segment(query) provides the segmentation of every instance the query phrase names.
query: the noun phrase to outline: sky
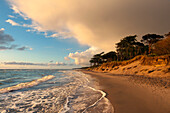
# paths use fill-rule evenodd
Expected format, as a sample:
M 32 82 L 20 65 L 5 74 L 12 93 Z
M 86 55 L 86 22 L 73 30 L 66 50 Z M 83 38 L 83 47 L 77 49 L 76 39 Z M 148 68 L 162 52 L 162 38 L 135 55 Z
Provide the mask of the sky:
M 105 51 L 105 52 L 115 50 L 115 43 L 119 42 L 123 37 L 131 35 L 138 35 L 139 40 L 143 34 L 154 33 L 162 35 L 170 31 L 170 17 L 169 13 L 170 9 L 170 0 L 0 0 L 0 69 L 12 69 L 17 68 L 32 69 L 52 69 L 75 68 L 89 65 L 89 59 L 95 54 Z

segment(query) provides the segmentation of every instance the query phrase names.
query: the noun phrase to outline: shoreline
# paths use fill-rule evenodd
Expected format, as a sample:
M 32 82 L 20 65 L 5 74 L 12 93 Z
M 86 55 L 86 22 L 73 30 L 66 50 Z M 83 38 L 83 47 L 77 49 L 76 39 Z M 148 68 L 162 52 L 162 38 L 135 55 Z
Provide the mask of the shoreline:
M 108 73 L 98 72 L 83 70 L 78 70 L 86 74 L 88 74 L 97 79 L 102 90 L 107 94 L 106 96 L 112 104 L 114 108 L 115 113 L 169 113 L 170 111 L 170 107 L 169 109 L 170 103 L 168 100 L 170 100 L 170 90 L 169 88 L 161 87 L 154 85 L 152 86 L 149 84 L 138 82 L 142 80 L 131 79 L 135 77 L 131 76 L 124 76 L 115 75 L 112 73 Z

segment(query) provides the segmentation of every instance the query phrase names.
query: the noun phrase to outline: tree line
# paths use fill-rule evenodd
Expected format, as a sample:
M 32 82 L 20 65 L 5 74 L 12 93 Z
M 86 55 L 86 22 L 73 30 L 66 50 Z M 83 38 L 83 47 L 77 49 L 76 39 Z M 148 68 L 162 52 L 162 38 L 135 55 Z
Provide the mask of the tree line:
M 137 35 L 129 36 L 127 36 L 120 40 L 120 42 L 116 43 L 116 51 L 111 51 L 107 53 L 102 52 L 98 54 L 96 54 L 91 58 L 89 62 L 90 62 L 91 66 L 96 66 L 106 62 L 116 61 L 120 61 L 127 60 L 131 59 L 138 55 L 152 55 L 150 56 L 157 55 L 163 55 L 170 54 L 170 31 L 168 34 L 162 35 L 152 34 L 148 34 L 144 35 L 140 41 L 137 41 Z

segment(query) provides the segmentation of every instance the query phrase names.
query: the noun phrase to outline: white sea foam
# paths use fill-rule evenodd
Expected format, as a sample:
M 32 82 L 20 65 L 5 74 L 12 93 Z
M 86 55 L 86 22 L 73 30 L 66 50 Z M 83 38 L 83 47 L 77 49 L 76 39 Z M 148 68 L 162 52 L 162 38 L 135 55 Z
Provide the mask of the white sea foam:
M 81 88 L 80 90 L 79 88 L 79 95 L 81 94 L 81 90 L 84 90 L 82 91 L 87 93 L 83 95 L 85 96 L 79 96 L 79 98 L 75 99 L 71 99 L 73 100 L 71 101 L 75 100 L 74 101 L 76 104 L 75 104 L 70 105 L 70 109 L 67 107 L 69 107 L 68 102 L 69 104 L 68 99 L 70 98 L 67 98 L 67 101 L 65 107 L 65 108 L 67 108 L 60 113 L 64 113 L 70 110 L 70 112 L 76 111 L 77 112 L 78 112 L 78 108 L 82 113 L 89 112 L 87 111 L 90 107 L 91 108 L 93 109 L 94 105 L 97 109 L 96 108 L 95 112 L 100 111 L 100 109 L 98 109 L 100 105 L 101 104 L 97 104 L 101 102 L 102 104 L 101 103 L 102 108 L 104 106 L 106 107 L 101 110 L 104 113 L 112 113 L 114 112 L 114 108 L 113 107 L 109 101 L 105 96 L 106 96 L 106 93 L 101 90 L 94 88 L 94 83 L 92 87 L 90 84 L 90 81 L 93 81 L 88 79 L 92 79 L 89 75 L 85 74 L 84 73 L 75 71 L 76 72 L 69 73 L 70 75 L 75 76 L 76 76 L 76 78 L 80 83 L 82 87 Z M 88 100 L 96 100 L 94 102 L 90 101 L 93 103 L 91 104 L 85 104 L 86 102 L 86 98 L 88 98 Z M 80 102 L 80 101 L 84 102 L 80 104 Z M 79 103 L 78 106 L 77 103 L 78 103 Z M 98 107 L 98 108 L 96 107 L 97 105 Z M 89 94 L 91 95 L 86 95 Z M 73 109 L 74 107 L 74 111 Z M 94 99 L 95 98 L 97 99 Z M 82 109 L 84 110 L 81 110 Z
M 30 81 L 32 82 L 21 83 L 14 86 L 9 87 L 0 89 L 0 93 L 4 93 L 9 92 L 15 90 L 23 89 L 24 88 L 32 87 L 39 84 L 39 83 L 44 82 L 51 79 L 55 77 L 56 76 L 51 75 L 47 75 L 49 76 L 46 76 L 42 78 L 36 80 Z
M 97 89 L 96 88 L 91 81 L 93 81 L 91 77 L 90 76 L 80 72 L 74 71 L 66 71 L 65 70 L 64 75 L 68 75 L 68 76 L 57 78 L 56 81 L 60 81 L 64 82 L 69 81 L 69 82 L 61 86 L 55 86 L 44 89 L 32 90 L 21 92 L 15 92 L 4 94 L 0 94 L 0 112 L 8 113 L 15 112 L 23 112 L 30 113 L 34 112 L 43 113 L 47 113 L 51 112 L 51 113 L 55 112 L 60 113 L 72 113 L 83 112 L 83 111 L 87 113 L 93 111 L 103 113 L 113 113 L 113 108 L 111 104 L 107 98 L 105 98 L 106 94 L 102 91 Z M 42 80 L 37 80 L 40 81 L 44 81 Z
M 86 108 L 82 113 L 83 113 L 89 108 L 93 107 L 94 106 L 103 99 L 106 95 L 106 93 L 100 90 L 95 89 L 91 87 L 87 87 L 95 91 L 97 91 L 101 93 L 102 95 L 98 100 L 91 105 Z
M 65 113 L 71 109 L 68 107 L 69 99 L 70 96 L 68 96 L 66 100 L 66 103 L 62 109 L 60 109 L 59 113 Z

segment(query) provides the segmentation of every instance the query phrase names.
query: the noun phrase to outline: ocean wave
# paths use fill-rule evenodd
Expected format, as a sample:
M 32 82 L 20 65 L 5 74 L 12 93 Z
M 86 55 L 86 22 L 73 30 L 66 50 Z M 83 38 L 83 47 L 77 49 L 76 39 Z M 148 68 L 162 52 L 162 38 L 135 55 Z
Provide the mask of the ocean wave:
M 64 107 L 61 109 L 60 109 L 59 113 L 74 112 L 88 113 L 95 112 L 112 113 L 114 113 L 114 109 L 112 105 L 109 100 L 105 97 L 106 95 L 106 93 L 104 91 L 97 89 L 96 83 L 95 85 L 94 82 L 90 76 L 81 72 L 76 71 L 72 71 L 68 73 L 68 71 L 66 71 L 67 75 L 69 75 L 69 74 L 75 77 L 76 80 L 79 81 L 79 86 L 80 86 L 75 95 L 68 96 L 66 99 L 66 101 Z M 91 83 L 92 80 L 93 82 L 93 84 L 89 84 Z M 78 96 L 76 95 L 79 94 Z
M 67 82 L 63 85 L 59 86 L 55 86 L 43 89 L 34 90 L 30 90 L 21 92 L 16 92 L 4 94 L 0 94 L 0 112 L 10 113 L 13 112 L 30 112 L 47 113 L 51 112 L 52 113 L 56 112 L 57 113 L 80 113 L 84 112 L 89 113 L 93 112 L 104 113 L 113 113 L 113 107 L 109 101 L 106 97 L 106 93 L 101 90 L 97 89 L 96 84 L 95 86 L 94 81 L 90 76 L 80 72 L 74 71 L 66 71 L 62 74 L 68 76 L 62 76 L 61 78 L 57 78 L 57 77 L 48 83 L 54 83 L 58 81 Z
M 32 87 L 39 84 L 39 83 L 44 82 L 51 79 L 55 77 L 56 76 L 51 75 L 47 75 L 49 76 L 46 76 L 42 78 L 36 80 L 30 81 L 32 82 L 21 83 L 14 86 L 9 87 L 0 89 L 0 93 L 6 93 L 12 91 L 21 89 L 25 88 Z

